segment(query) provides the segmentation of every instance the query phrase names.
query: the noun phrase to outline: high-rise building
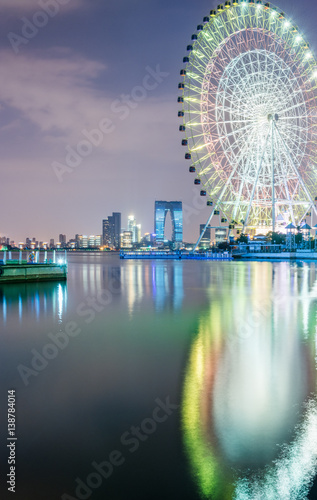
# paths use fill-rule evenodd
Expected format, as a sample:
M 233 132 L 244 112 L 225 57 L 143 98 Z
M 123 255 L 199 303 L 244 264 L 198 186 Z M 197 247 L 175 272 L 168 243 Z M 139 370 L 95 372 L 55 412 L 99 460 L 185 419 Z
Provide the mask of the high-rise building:
M 155 228 L 156 240 L 158 244 L 164 242 L 164 237 L 166 218 L 167 213 L 170 212 L 171 216 L 172 224 L 172 241 L 176 243 L 181 243 L 183 239 L 183 223 L 182 202 L 178 201 L 155 201 Z
M 133 229 L 133 243 L 140 243 L 141 241 L 141 224 L 136 224 Z
M 55 244 L 54 239 L 50 239 L 50 248 L 54 248 Z
M 132 231 L 123 231 L 122 235 L 121 236 L 121 247 L 124 248 L 131 248 L 133 247 L 132 236 Z
M 199 247 L 202 248 L 209 248 L 211 243 L 211 228 L 209 227 L 207 227 L 203 237 L 200 242 Z M 205 226 L 205 224 L 201 224 L 200 227 L 200 235 L 203 231 Z
M 101 242 L 102 238 L 101 235 L 96 235 L 98 236 L 92 235 L 90 235 L 88 241 L 88 246 L 91 248 L 99 248 L 101 246 Z
M 132 215 L 131 214 L 128 218 L 128 232 L 129 230 L 132 234 L 132 242 L 135 243 L 140 243 L 141 239 L 141 225 L 136 223 L 136 220 L 134 216 Z
M 121 223 L 121 213 L 114 212 L 108 218 L 103 220 L 103 233 L 102 231 L 103 243 L 104 245 L 118 249 L 120 248 Z
M 223 242 L 227 239 L 227 229 L 225 228 L 216 228 L 215 231 L 215 240 L 216 244 Z
M 121 226 L 121 213 L 118 213 L 114 212 L 111 217 L 112 221 L 112 235 L 114 243 L 114 247 L 117 249 L 121 248 L 120 247 Z
M 89 240 L 87 236 L 85 235 L 78 235 L 78 248 L 88 248 Z
M 61 244 L 61 248 L 66 248 L 66 235 L 64 234 L 60 234 L 59 237 L 59 243 Z
M 102 229 L 103 245 L 107 247 L 111 247 L 111 241 L 110 224 L 108 218 L 103 220 Z
M 128 216 L 128 231 L 134 232 L 133 231 L 133 229 L 136 224 L 136 220 L 134 216 L 135 215 L 132 215 Z

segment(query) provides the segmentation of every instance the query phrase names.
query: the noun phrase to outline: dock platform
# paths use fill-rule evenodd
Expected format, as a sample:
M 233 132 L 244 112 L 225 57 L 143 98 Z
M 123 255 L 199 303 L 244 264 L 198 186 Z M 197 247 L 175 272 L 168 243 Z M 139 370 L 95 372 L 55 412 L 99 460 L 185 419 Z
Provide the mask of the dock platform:
M 0 283 L 14 283 L 21 282 L 40 281 L 63 280 L 67 279 L 67 264 L 11 264 L 10 262 L 4 265 L 0 263 Z
M 0 261 L 0 284 L 5 283 L 37 282 L 42 281 L 50 281 L 55 280 L 62 281 L 67 280 L 67 273 L 68 269 L 67 262 L 67 258 L 66 254 L 61 258 L 56 259 L 56 254 L 54 251 L 53 259 L 48 260 L 47 255 L 46 251 L 43 262 L 40 262 L 40 257 L 39 252 L 34 252 L 28 253 L 27 259 L 23 260 L 21 251 L 18 259 L 11 259 L 11 252 L 9 252 L 9 257 L 7 260 L 7 252 L 4 252 Z
M 120 251 L 120 259 L 130 259 L 153 260 L 157 259 L 164 260 L 210 260 L 215 261 L 232 260 L 232 255 L 228 252 L 189 252 L 175 251 L 171 252 L 167 251 Z

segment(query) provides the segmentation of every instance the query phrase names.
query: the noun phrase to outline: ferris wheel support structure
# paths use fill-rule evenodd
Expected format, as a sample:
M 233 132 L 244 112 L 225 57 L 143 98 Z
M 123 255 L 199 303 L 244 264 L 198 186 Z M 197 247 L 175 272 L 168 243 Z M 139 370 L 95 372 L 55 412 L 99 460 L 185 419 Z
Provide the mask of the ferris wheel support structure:
M 271 130 L 272 138 L 272 228 L 273 234 L 275 231 L 276 218 L 275 213 L 275 188 L 274 167 L 274 134 L 275 118 L 278 119 L 277 115 L 272 115 L 271 122 L 272 120 L 272 132 Z
M 278 136 L 279 135 L 280 136 L 282 143 L 284 146 L 286 152 L 289 157 L 293 167 L 298 177 L 299 182 L 300 182 L 305 193 L 310 202 L 310 204 L 308 208 L 303 216 L 301 220 L 303 219 L 310 208 L 313 208 L 314 211 L 317 216 L 317 210 L 313 200 L 305 184 L 302 179 L 294 162 L 290 154 L 286 144 L 277 127 Z
M 267 144 L 269 139 L 270 131 L 269 131 L 267 135 L 264 148 L 260 163 L 259 165 L 257 174 L 253 188 L 250 201 L 247 212 L 245 220 L 243 226 L 243 231 L 244 231 L 247 224 L 254 196 L 255 191 L 257 184 L 263 161 Z M 273 183 L 274 181 L 274 177 L 272 182 Z

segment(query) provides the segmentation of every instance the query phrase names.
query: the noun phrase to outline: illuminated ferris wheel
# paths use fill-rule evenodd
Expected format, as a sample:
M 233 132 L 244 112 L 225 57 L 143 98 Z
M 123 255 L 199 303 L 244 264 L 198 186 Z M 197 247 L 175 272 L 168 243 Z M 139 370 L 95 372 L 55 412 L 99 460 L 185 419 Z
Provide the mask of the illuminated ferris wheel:
M 210 17 L 205 17 L 187 48 L 188 56 L 184 57 L 185 69 L 180 71 L 184 81 L 178 85 L 183 94 L 177 100 L 182 103 L 182 110 L 177 114 L 184 119 L 179 131 L 186 132 L 182 144 L 188 148 L 185 158 L 192 161 L 188 170 L 195 174 L 194 183 L 201 186 L 200 195 L 208 197 L 207 205 L 214 207 L 206 227 L 214 214 L 222 214 L 229 219 L 229 228 L 238 227 L 243 230 L 264 227 L 275 230 L 279 220 L 299 225 L 308 213 L 316 209 L 314 204 L 317 191 L 317 68 L 314 56 L 298 27 L 279 10 L 271 4 L 253 0 L 235 0 L 226 2 L 210 12 Z

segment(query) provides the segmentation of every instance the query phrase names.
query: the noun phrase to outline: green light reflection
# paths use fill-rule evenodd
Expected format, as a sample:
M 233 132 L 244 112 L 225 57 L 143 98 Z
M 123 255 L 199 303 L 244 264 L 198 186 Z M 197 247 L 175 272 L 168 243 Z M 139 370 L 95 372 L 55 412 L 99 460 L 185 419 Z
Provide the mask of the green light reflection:
M 317 288 L 315 264 L 291 265 L 284 263 L 273 264 L 262 262 L 223 267 L 210 289 L 210 308 L 200 319 L 197 335 L 192 344 L 184 384 L 182 411 L 183 439 L 192 472 L 202 498 L 225 500 L 248 500 L 267 499 L 300 500 L 306 498 L 312 481 L 316 473 L 317 445 L 316 362 L 316 332 Z

